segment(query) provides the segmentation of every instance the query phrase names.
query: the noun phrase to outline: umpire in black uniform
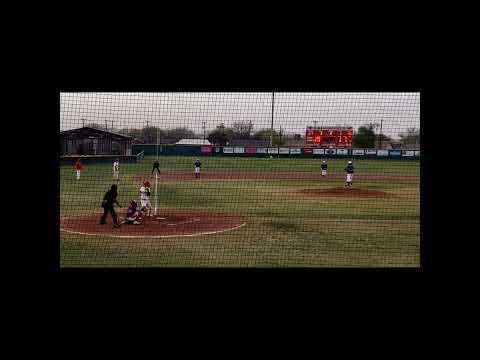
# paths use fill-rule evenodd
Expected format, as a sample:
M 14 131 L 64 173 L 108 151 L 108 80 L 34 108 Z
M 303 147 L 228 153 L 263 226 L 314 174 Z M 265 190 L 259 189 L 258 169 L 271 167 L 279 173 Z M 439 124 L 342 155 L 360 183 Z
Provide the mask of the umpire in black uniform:
M 106 224 L 106 218 L 109 212 L 113 220 L 113 227 L 120 227 L 117 220 L 117 216 L 114 209 L 115 202 L 120 208 L 121 206 L 117 200 L 118 193 L 117 190 L 117 185 L 113 184 L 110 190 L 105 193 L 102 204 L 101 206 L 105 209 L 100 221 L 100 224 Z
M 154 162 L 151 174 L 153 174 L 155 170 L 157 171 L 160 176 L 159 162 L 158 160 L 154 160 L 156 161 Z

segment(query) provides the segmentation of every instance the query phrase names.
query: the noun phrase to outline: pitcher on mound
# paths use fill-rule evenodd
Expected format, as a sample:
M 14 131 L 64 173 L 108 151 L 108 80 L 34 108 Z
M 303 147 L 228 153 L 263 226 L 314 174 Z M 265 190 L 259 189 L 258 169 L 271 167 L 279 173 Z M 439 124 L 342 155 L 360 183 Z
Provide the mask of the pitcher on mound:
M 324 177 L 327 175 L 327 171 L 328 167 L 326 160 L 323 160 L 321 166 L 321 176 Z
M 345 187 L 350 186 L 352 186 L 353 180 L 354 168 L 352 162 L 353 161 L 348 161 L 347 167 L 345 168 L 346 174 L 346 182 Z
M 148 180 L 145 180 L 142 187 L 140 188 L 141 202 L 141 212 L 149 214 L 146 216 L 152 216 L 151 213 L 152 205 L 151 207 L 150 196 L 150 184 Z

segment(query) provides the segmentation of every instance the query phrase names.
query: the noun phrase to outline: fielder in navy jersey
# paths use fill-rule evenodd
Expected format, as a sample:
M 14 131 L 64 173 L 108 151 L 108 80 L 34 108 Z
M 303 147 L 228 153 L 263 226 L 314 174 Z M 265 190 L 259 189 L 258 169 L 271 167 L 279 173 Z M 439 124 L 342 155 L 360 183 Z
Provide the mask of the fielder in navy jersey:
M 353 182 L 354 167 L 352 163 L 352 161 L 348 161 L 347 167 L 344 169 L 346 172 L 346 182 L 345 187 L 350 186 L 352 186 Z

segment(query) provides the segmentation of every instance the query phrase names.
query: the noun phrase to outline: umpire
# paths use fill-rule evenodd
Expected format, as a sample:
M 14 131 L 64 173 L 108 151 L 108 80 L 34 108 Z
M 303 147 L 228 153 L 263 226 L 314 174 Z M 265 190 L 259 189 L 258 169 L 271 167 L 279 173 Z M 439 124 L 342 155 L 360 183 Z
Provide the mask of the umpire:
M 154 162 L 151 174 L 153 174 L 155 170 L 157 171 L 160 176 L 159 162 L 158 160 L 154 160 L 156 161 Z
M 117 185 L 113 184 L 110 190 L 105 193 L 102 204 L 101 206 L 105 209 L 100 221 L 100 224 L 106 224 L 106 218 L 109 212 L 113 220 L 113 227 L 116 228 L 120 227 L 117 220 L 117 216 L 114 209 L 115 202 L 120 208 L 121 206 L 117 200 L 118 193 L 117 190 Z

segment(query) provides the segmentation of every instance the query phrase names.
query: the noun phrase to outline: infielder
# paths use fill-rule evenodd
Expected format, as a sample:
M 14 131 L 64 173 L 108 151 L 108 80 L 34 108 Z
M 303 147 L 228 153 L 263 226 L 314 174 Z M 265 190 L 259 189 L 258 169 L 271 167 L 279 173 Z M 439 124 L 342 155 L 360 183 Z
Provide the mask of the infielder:
M 350 186 L 352 186 L 353 177 L 354 171 L 354 167 L 352 163 L 352 161 L 348 161 L 347 167 L 345 168 L 346 174 L 346 182 L 345 187 Z
M 141 208 L 140 210 L 145 213 L 148 209 L 148 216 L 151 216 L 151 210 L 152 208 L 150 200 L 150 184 L 148 180 L 145 180 L 142 187 L 140 188 L 141 204 Z
M 327 175 L 327 170 L 328 166 L 326 160 L 323 160 L 321 166 L 321 176 L 323 177 Z
M 160 175 L 159 162 L 160 161 L 156 160 L 153 165 L 153 166 L 151 174 L 153 175 L 153 174 L 155 170 L 159 173 L 157 174 Z
M 201 163 L 199 159 L 196 159 L 195 164 L 194 162 L 195 169 L 194 174 L 195 172 L 195 178 L 199 178 L 200 177 L 201 167 Z
M 113 178 L 118 184 L 119 178 L 119 160 L 118 158 L 114 161 L 113 166 Z
M 80 178 L 81 170 L 83 169 L 83 165 L 81 163 L 80 159 L 78 159 L 75 164 L 76 174 L 76 179 L 79 180 Z

